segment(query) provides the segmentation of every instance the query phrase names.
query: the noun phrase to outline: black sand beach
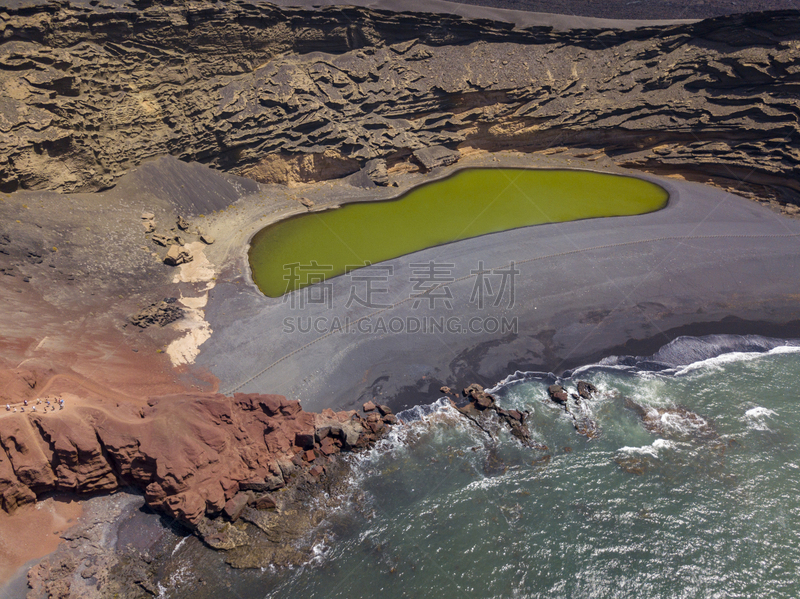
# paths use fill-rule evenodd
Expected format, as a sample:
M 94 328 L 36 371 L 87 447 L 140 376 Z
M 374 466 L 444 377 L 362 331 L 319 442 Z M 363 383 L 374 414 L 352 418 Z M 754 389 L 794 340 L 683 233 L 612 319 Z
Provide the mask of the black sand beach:
M 220 282 L 210 294 L 206 315 L 214 333 L 197 360 L 220 378 L 222 390 L 256 392 L 270 390 L 299 398 L 311 409 L 353 407 L 376 397 L 398 409 L 437 396 L 441 384 L 458 388 L 475 381 L 490 385 L 514 370 L 560 371 L 613 354 L 647 354 L 680 335 L 727 333 L 789 337 L 798 335 L 796 256 L 800 246 L 800 224 L 735 195 L 706 186 L 667 178 L 645 177 L 665 187 L 671 193 L 668 207 L 653 214 L 536 226 L 441 246 L 389 262 L 395 273 L 380 300 L 396 307 L 381 311 L 346 305 L 353 283 L 347 276 L 330 280 L 331 309 L 319 304 L 300 309 L 286 298 L 268 299 L 249 286 Z M 415 310 L 409 263 L 450 263 L 452 310 L 438 299 L 432 311 L 422 302 Z M 479 260 L 488 268 L 502 268 L 514 262 L 518 269 L 513 307 L 508 308 L 508 297 L 498 306 L 470 304 Z M 391 333 L 388 326 L 392 318 L 397 331 L 409 319 L 455 319 L 465 327 L 470 318 L 517 318 L 517 331 L 486 333 L 436 331 L 428 334 Z M 350 331 L 327 334 L 334 319 L 353 321 L 367 317 Z M 510 158 L 490 163 L 496 166 L 519 166 L 524 160 Z M 314 332 L 301 333 L 298 329 L 325 317 Z

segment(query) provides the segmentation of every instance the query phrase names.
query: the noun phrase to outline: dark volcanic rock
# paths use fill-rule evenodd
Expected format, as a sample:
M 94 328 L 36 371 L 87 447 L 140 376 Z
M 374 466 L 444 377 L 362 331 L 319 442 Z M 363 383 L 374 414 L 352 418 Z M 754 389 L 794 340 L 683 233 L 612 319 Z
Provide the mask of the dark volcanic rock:
M 578 381 L 577 386 L 577 390 L 578 394 L 581 398 L 588 399 L 592 398 L 593 394 L 597 392 L 597 388 L 590 383 L 583 381 Z
M 549 385 L 548 392 L 551 400 L 555 402 L 565 406 L 569 400 L 569 396 L 561 385 L 554 385 Z
M 375 159 L 367 162 L 364 167 L 365 173 L 372 182 L 379 186 L 387 186 L 389 183 L 389 178 L 386 161 L 382 159 Z
M 183 317 L 184 311 L 180 306 L 176 304 L 176 298 L 166 298 L 147 307 L 137 314 L 129 317 L 129 321 L 133 324 L 142 328 L 155 324 L 163 326 L 178 320 Z
M 460 152 L 452 150 L 442 146 L 432 146 L 434 147 L 422 148 L 417 150 L 413 153 L 414 157 L 419 161 L 426 170 L 432 170 L 437 167 L 446 166 L 457 162 L 460 157 Z
M 320 11 L 237 1 L 218 3 L 201 2 L 155 11 L 108 7 L 92 10 L 65 2 L 42 3 L 38 7 L 6 8 L 1 20 L 0 87 L 15 90 L 0 99 L 0 190 L 51 189 L 65 192 L 105 188 L 148 157 L 167 154 L 266 182 L 313 181 L 349 175 L 376 159 L 407 161 L 412 155 L 426 170 L 456 159 L 461 144 L 477 148 L 546 151 L 554 145 L 590 149 L 624 166 L 654 170 L 700 169 L 706 174 L 777 187 L 793 198 L 800 187 L 792 176 L 800 161 L 796 88 L 800 82 L 800 12 L 788 11 L 723 17 L 697 23 L 635 29 L 553 31 L 550 27 L 513 28 L 506 23 L 467 20 L 453 15 L 403 14 L 359 8 L 328 7 Z M 384 184 L 381 163 L 371 163 L 375 183 Z

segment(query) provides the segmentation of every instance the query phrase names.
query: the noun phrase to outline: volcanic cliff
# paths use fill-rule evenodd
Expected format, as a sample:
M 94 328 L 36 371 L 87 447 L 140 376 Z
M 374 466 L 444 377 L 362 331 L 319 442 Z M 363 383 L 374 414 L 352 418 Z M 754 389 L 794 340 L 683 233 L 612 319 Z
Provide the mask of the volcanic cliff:
M 784 11 L 722 17 L 699 22 L 656 27 L 558 30 L 548 26 L 521 28 L 507 22 L 465 19 L 454 15 L 406 14 L 352 7 L 284 8 L 264 3 L 166 2 L 137 1 L 115 5 L 54 2 L 0 12 L 0 189 L 49 189 L 63 192 L 104 189 L 146 158 L 167 154 L 266 182 L 290 183 L 339 177 L 359 170 L 369 159 L 384 158 L 390 170 L 425 168 L 419 152 L 426 148 L 555 151 L 561 147 L 586 148 L 587 155 L 604 152 L 619 165 L 654 170 L 701 170 L 706 173 L 773 186 L 785 200 L 793 202 L 798 186 L 791 176 L 798 163 L 798 82 L 800 78 L 800 11 Z
M 235 398 L 204 394 L 150 399 L 145 407 L 137 408 L 130 404 L 69 406 L 57 409 L 32 402 L 26 410 L 5 416 L 0 433 L 0 506 L 8 512 L 47 493 L 62 492 L 82 494 L 113 491 L 128 486 L 143 490 L 148 504 L 190 526 L 199 525 L 205 516 L 215 517 L 223 513 L 234 520 L 245 506 L 272 491 L 286 487 L 289 482 L 322 476 L 337 453 L 371 445 L 396 419 L 387 409 L 364 418 L 351 411 L 336 413 L 328 409 L 319 414 L 304 412 L 299 403 L 280 396 L 236 394 Z

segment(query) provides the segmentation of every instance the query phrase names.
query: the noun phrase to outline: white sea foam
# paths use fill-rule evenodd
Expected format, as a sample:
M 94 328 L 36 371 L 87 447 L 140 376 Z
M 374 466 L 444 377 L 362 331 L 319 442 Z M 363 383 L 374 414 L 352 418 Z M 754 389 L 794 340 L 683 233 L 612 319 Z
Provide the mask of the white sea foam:
M 507 484 L 507 475 L 501 475 L 497 476 L 483 477 L 469 483 L 463 490 L 470 494 L 477 489 L 485 490 L 502 487 Z
M 407 423 L 423 420 L 436 414 L 439 414 L 452 408 L 451 404 L 447 397 L 442 397 L 435 402 L 428 404 L 418 405 L 398 413 L 397 416 L 402 422 Z
M 158 595 L 157 594 L 158 599 L 168 599 L 170 596 L 170 591 L 174 591 L 176 593 L 188 583 L 192 577 L 192 571 L 188 565 L 183 565 L 171 574 L 166 582 L 167 586 L 163 586 L 160 582 L 157 583 Z
M 659 458 L 659 450 L 666 449 L 673 447 L 674 443 L 665 439 L 656 439 L 652 444 L 639 447 L 635 447 L 625 446 L 618 449 L 618 451 L 629 453 L 640 453 L 649 455 L 655 458 Z
M 175 554 L 191 535 L 187 535 L 180 540 L 174 548 L 171 554 L 173 557 Z
M 745 419 L 748 427 L 755 430 L 761 430 L 763 431 L 770 430 L 766 423 L 766 419 L 771 416 L 777 416 L 776 412 L 767 408 L 759 407 L 748 409 L 745 413 Z
M 324 560 L 325 554 L 329 547 L 322 539 L 312 546 L 311 554 L 311 558 L 309 559 L 309 563 L 315 563 L 319 564 Z
M 785 346 L 779 346 L 765 352 L 733 352 L 722 354 L 718 356 L 699 361 L 680 367 L 675 373 L 676 376 L 681 376 L 702 369 L 713 369 L 717 370 L 721 369 L 724 365 L 739 362 L 748 361 L 774 355 L 783 354 L 800 353 L 800 346 L 787 345 Z
M 669 396 L 668 389 L 663 378 L 649 377 L 640 377 L 637 384 L 631 396 L 635 402 L 649 410 L 658 407 L 665 407 L 675 405 Z
M 629 371 L 633 368 L 629 365 L 615 364 L 606 364 L 602 363 L 598 363 L 585 365 L 575 368 L 571 373 L 571 379 L 575 380 L 580 375 L 587 371 L 595 369 L 600 369 L 610 371 Z
M 759 418 L 772 415 L 777 415 L 777 413 L 767 408 L 761 407 L 756 407 L 750 409 L 746 411 L 745 415 L 749 418 Z

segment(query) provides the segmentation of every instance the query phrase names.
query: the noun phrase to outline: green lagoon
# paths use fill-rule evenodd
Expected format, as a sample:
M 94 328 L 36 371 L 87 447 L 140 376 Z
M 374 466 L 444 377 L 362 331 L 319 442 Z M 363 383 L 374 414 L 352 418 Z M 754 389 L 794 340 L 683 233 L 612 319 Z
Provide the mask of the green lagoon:
M 534 225 L 591 218 L 642 214 L 664 208 L 669 194 L 656 184 L 636 178 L 575 170 L 470 169 L 460 171 L 452 176 L 417 188 L 394 200 L 354 203 L 334 210 L 305 214 L 269 225 L 253 237 L 249 256 L 254 282 L 268 297 L 276 297 L 369 263 L 376 263 L 439 245 L 492 233 Z

